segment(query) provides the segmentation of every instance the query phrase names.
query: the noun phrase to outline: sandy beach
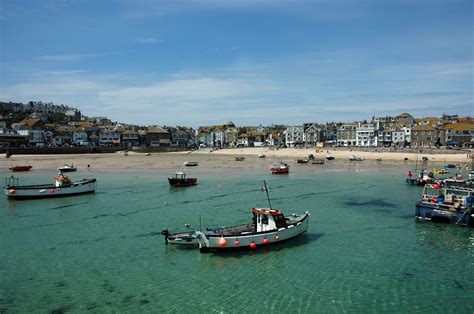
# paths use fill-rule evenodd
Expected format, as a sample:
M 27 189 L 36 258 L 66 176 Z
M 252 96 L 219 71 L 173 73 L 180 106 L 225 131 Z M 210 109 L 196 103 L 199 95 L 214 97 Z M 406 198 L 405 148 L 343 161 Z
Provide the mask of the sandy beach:
M 421 161 L 423 156 L 427 157 L 429 162 L 438 167 L 447 162 L 458 164 L 470 164 L 471 160 L 466 152 L 454 154 L 443 153 L 439 154 L 419 154 L 403 152 L 377 152 L 373 151 L 329 150 L 303 149 L 296 149 L 292 148 L 273 150 L 266 148 L 239 148 L 237 149 L 223 149 L 217 150 L 205 149 L 174 153 L 155 153 L 147 154 L 129 152 L 127 156 L 122 152 L 106 154 L 33 155 L 14 155 L 9 158 L 1 157 L 0 162 L 0 170 L 7 171 L 10 166 L 29 164 L 35 169 L 54 170 L 63 165 L 72 163 L 79 168 L 86 169 L 88 164 L 91 169 L 107 169 L 111 170 L 130 169 L 164 169 L 177 170 L 185 168 L 183 164 L 187 161 L 198 161 L 200 168 L 247 168 L 260 167 L 274 162 L 283 161 L 295 164 L 297 159 L 306 159 L 310 153 L 317 158 L 325 159 L 328 153 L 335 158 L 331 163 L 348 162 L 351 155 L 355 155 L 364 158 L 364 162 L 374 162 L 380 158 L 382 162 L 393 163 L 400 163 Z M 235 161 L 235 156 L 245 156 L 245 161 L 241 162 Z M 264 154 L 266 158 L 258 158 L 258 154 Z

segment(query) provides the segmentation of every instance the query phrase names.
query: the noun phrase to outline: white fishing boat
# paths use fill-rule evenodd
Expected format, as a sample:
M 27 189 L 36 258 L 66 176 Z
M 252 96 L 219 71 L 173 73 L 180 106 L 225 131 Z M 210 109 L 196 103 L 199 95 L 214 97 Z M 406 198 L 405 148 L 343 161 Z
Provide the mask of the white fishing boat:
M 74 167 L 74 164 L 69 165 L 67 164 L 66 164 L 62 167 L 58 168 L 59 171 L 64 172 L 75 172 L 77 169 L 75 165 Z
M 213 228 L 207 228 L 202 231 L 189 230 L 182 232 L 171 233 L 166 229 L 162 231 L 166 244 L 177 244 L 183 247 L 188 247 L 199 246 L 201 252 L 205 253 L 224 250 L 241 249 L 254 249 L 260 246 L 265 246 L 285 241 L 298 236 L 307 231 L 310 213 L 306 212 L 301 214 L 293 214 L 289 216 L 284 216 L 283 212 L 272 208 L 266 184 L 264 181 L 264 190 L 266 191 L 269 204 L 268 208 L 252 208 L 253 219 L 251 223 L 227 227 Z M 186 228 L 189 228 L 190 224 L 186 224 Z
M 348 159 L 351 161 L 363 161 L 364 159 L 364 158 L 359 156 L 353 155 Z
M 61 173 L 55 177 L 52 184 L 26 185 L 19 185 L 19 180 L 15 177 L 6 178 L 5 181 L 4 192 L 8 198 L 15 199 L 22 199 L 45 198 L 60 197 L 76 195 L 88 193 L 94 193 L 96 188 L 96 179 L 84 179 L 77 181 L 72 181 Z

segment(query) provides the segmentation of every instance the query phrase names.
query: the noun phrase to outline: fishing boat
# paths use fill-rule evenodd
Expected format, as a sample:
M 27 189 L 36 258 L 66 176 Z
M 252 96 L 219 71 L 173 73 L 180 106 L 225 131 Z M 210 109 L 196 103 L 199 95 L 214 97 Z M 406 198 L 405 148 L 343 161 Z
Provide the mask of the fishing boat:
M 324 164 L 325 162 L 325 160 L 323 159 L 314 159 L 312 162 L 312 164 Z
M 417 184 L 420 185 L 432 184 L 435 182 L 435 178 L 434 177 L 433 172 L 423 169 L 422 169 L 419 174 L 417 180 Z
M 184 164 L 184 166 L 191 167 L 198 166 L 198 162 L 196 161 L 186 161 Z
M 96 188 L 96 179 L 84 179 L 77 181 L 72 181 L 61 173 L 55 177 L 52 184 L 26 185 L 19 185 L 19 179 L 15 177 L 6 178 L 5 181 L 4 191 L 8 198 L 17 199 L 47 198 L 69 196 L 88 193 L 94 193 Z
M 245 157 L 241 156 L 237 156 L 236 158 L 235 156 L 235 161 L 244 161 L 245 159 Z
M 74 172 L 78 169 L 72 164 L 70 165 L 66 164 L 62 167 L 61 167 L 57 169 L 61 172 Z
M 426 184 L 419 200 L 416 204 L 416 219 L 421 220 L 426 220 L 436 222 L 441 222 L 452 223 L 467 226 L 474 227 L 474 211 L 473 207 L 474 197 L 474 189 L 462 187 L 443 187 L 437 184 Z
M 285 216 L 282 211 L 273 209 L 268 194 L 268 188 L 265 182 L 263 190 L 266 192 L 269 204 L 269 208 L 254 208 L 251 210 L 253 217 L 251 223 L 243 224 L 227 227 L 213 228 L 195 232 L 199 243 L 200 252 L 205 253 L 233 249 L 254 249 L 260 246 L 266 246 L 294 238 L 306 232 L 307 231 L 310 214 L 309 212 L 298 214 L 293 214 L 289 216 Z
M 267 157 L 263 154 L 259 154 L 258 157 L 258 158 L 262 158 L 260 159 L 265 158 Z
M 335 157 L 331 155 L 327 155 L 326 158 L 328 160 L 334 160 L 335 158 Z
M 197 184 L 198 181 L 197 178 L 187 178 L 185 173 L 183 172 L 176 172 L 176 173 L 169 177 L 168 178 L 168 179 L 170 186 L 175 187 L 182 187 L 198 185 Z
M 280 163 L 272 166 L 271 169 L 270 168 L 272 174 L 285 174 L 289 173 L 289 166 L 287 163 L 281 162 Z
M 450 172 L 449 169 L 445 168 L 447 169 L 443 168 L 436 168 L 432 171 L 436 174 L 448 174 Z
M 364 158 L 359 156 L 353 155 L 348 159 L 351 161 L 363 161 L 364 159 Z
M 467 187 L 472 188 L 474 185 L 474 184 L 473 180 L 469 179 L 465 180 L 467 179 L 462 178 L 462 176 L 455 176 L 453 177 L 444 179 L 441 182 L 443 186 L 452 187 Z
M 9 166 L 9 170 L 10 170 L 14 172 L 24 172 L 29 171 L 33 168 L 32 167 L 31 165 L 18 165 L 10 167 Z
M 299 164 L 308 163 L 309 160 L 307 159 L 297 159 L 297 163 Z

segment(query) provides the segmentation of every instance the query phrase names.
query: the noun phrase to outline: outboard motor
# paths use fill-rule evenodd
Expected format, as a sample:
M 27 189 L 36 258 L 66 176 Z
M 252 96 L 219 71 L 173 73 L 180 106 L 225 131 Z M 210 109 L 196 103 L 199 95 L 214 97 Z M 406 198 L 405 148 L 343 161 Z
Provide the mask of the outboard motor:
M 165 244 L 168 244 L 168 236 L 170 235 L 168 229 L 164 229 L 164 231 L 163 229 L 161 233 L 165 238 Z

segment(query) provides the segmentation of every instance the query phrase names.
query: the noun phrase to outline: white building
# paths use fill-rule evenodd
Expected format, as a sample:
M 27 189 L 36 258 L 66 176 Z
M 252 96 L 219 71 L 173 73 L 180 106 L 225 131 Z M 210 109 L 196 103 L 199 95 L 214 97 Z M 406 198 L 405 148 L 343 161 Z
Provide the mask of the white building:
M 399 128 L 395 128 L 392 132 L 392 142 L 394 146 L 403 146 L 405 142 L 405 132 L 404 130 Z
M 121 134 L 117 132 L 113 131 L 104 131 L 100 133 L 99 141 L 99 145 L 104 146 L 120 145 L 121 143 Z
M 356 129 L 356 145 L 359 147 L 377 147 L 377 134 L 375 125 L 371 123 L 359 123 L 357 128 Z
M 407 143 L 411 143 L 411 127 L 403 127 L 402 129 L 404 132 L 404 138 Z
M 289 126 L 285 131 L 285 144 L 289 147 L 293 147 L 299 143 L 303 143 L 303 126 Z
M 73 144 L 77 145 L 81 145 L 81 144 L 89 142 L 88 141 L 88 137 L 86 132 L 80 131 L 78 131 L 73 133 L 73 139 L 72 137 Z
M 44 144 L 45 140 L 45 136 L 44 131 L 40 130 L 17 130 L 18 134 L 28 136 L 28 141 L 30 145 L 43 144 Z

